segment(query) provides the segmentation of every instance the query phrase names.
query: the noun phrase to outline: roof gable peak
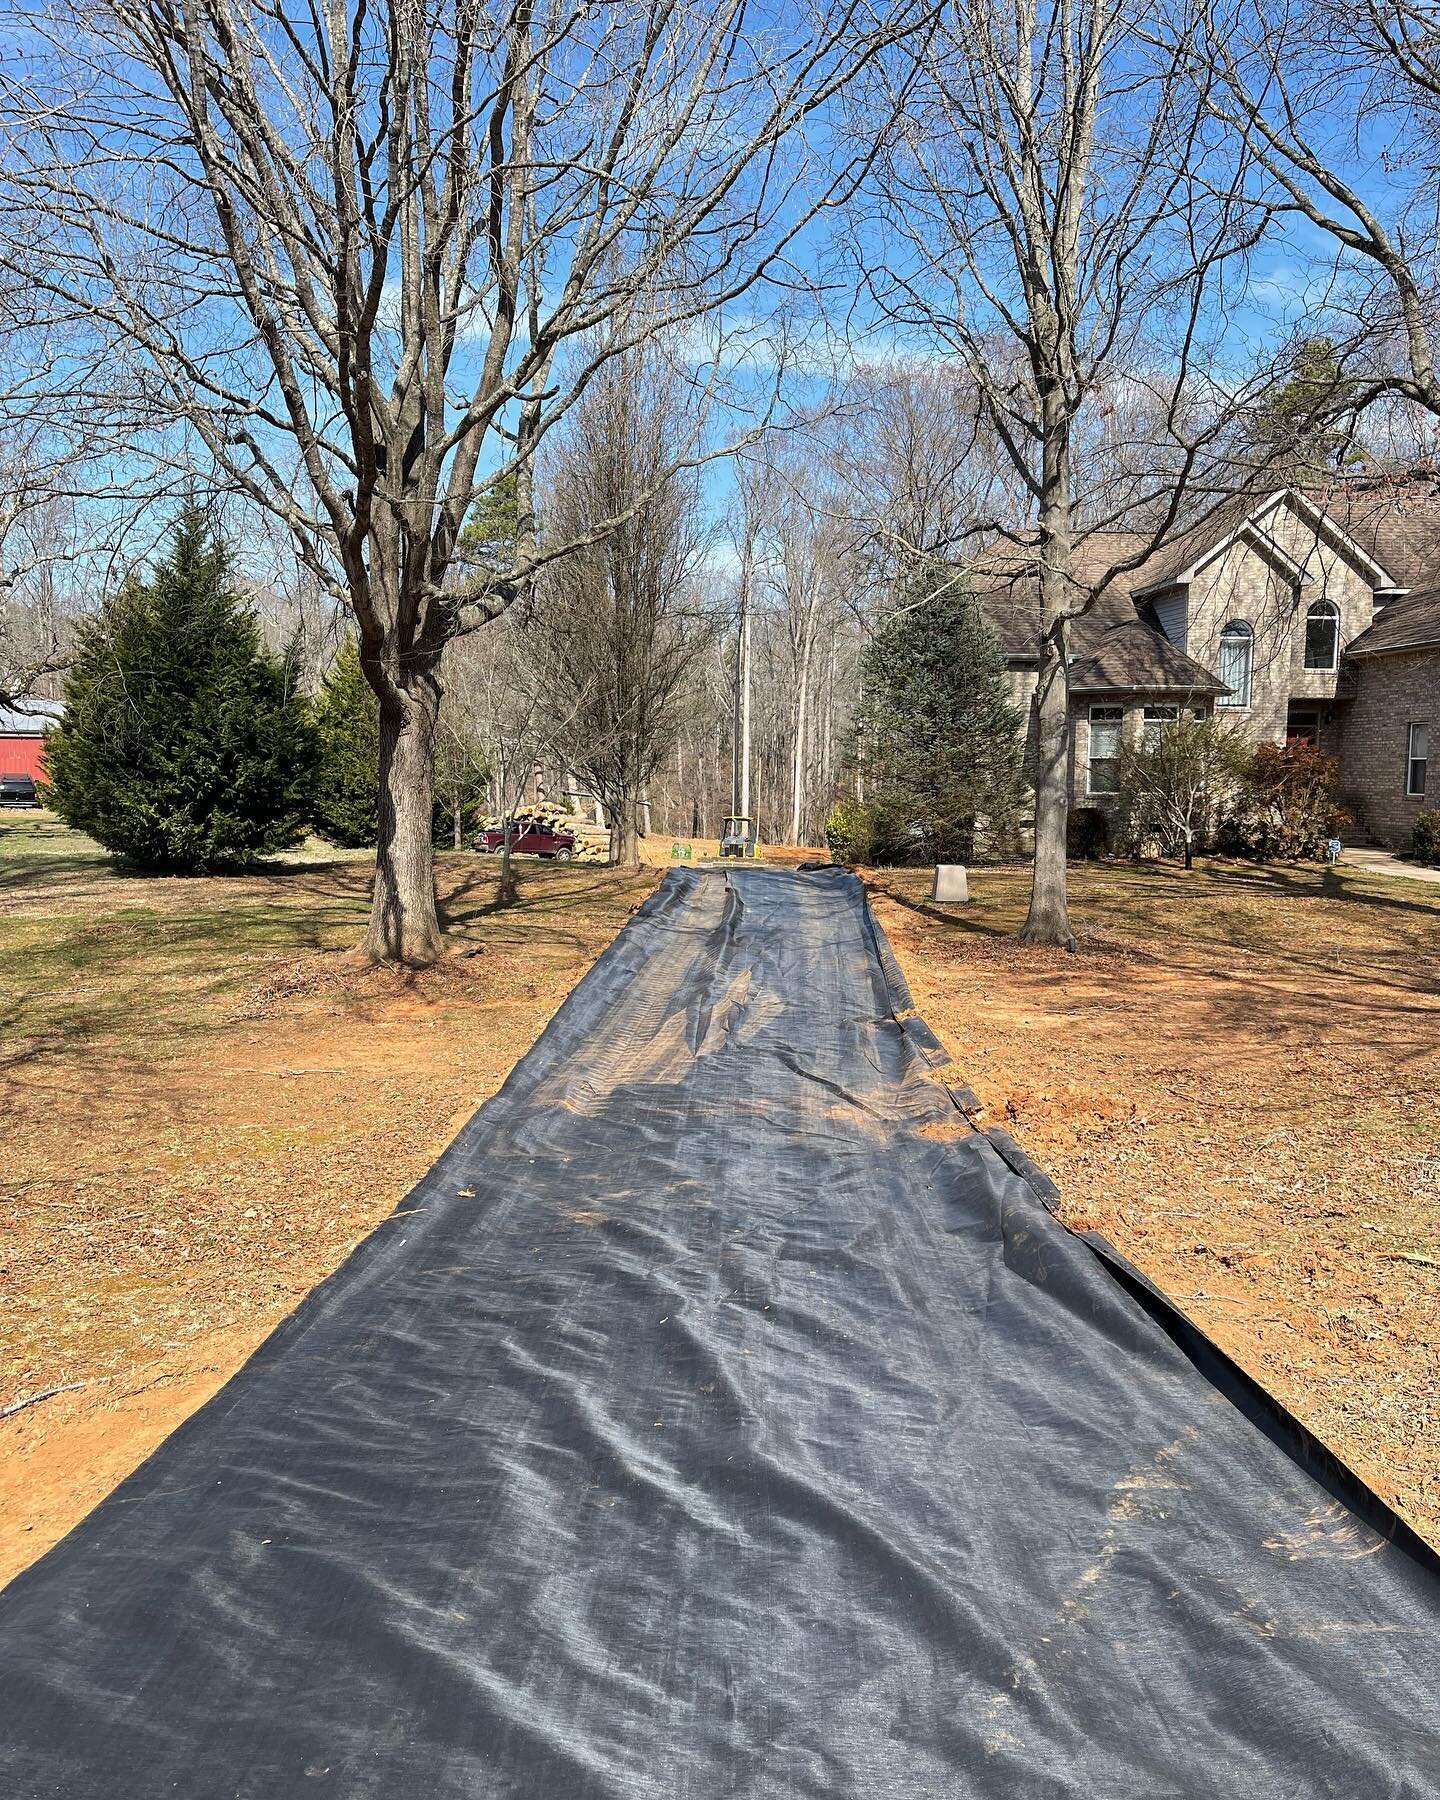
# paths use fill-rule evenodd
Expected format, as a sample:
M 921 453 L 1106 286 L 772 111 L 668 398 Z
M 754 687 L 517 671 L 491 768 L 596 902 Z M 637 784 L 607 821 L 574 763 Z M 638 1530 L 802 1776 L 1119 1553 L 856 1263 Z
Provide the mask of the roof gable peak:
M 1318 536 L 1326 536 L 1365 573 L 1373 587 L 1391 592 L 1402 591 L 1387 570 L 1368 552 L 1326 510 L 1300 488 L 1288 485 L 1268 492 L 1223 526 L 1218 518 L 1201 525 L 1176 544 L 1182 559 L 1181 567 L 1162 572 L 1134 590 L 1136 601 L 1146 599 L 1170 587 L 1189 585 L 1207 565 L 1238 541 L 1247 540 L 1264 554 L 1275 559 L 1296 581 L 1304 576 L 1304 567 L 1265 527 L 1264 521 L 1283 504 L 1307 522 Z

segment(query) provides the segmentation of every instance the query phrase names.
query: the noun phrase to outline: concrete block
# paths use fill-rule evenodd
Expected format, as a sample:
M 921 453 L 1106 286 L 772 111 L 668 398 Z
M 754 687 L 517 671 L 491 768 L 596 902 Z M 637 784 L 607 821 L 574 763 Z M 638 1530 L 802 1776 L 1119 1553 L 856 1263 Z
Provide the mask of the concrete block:
M 967 868 L 962 865 L 936 865 L 932 897 L 938 903 L 963 903 L 969 900 Z

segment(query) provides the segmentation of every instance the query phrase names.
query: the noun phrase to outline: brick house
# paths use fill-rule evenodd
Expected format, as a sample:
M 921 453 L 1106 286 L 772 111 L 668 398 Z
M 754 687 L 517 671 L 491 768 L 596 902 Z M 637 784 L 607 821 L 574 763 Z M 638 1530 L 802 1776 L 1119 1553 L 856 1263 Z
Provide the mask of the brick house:
M 1362 831 L 1395 848 L 1405 848 L 1419 812 L 1440 805 L 1440 776 L 1427 767 L 1440 752 L 1440 475 L 1423 469 L 1392 477 L 1337 478 L 1328 490 L 1290 488 L 1238 497 L 1197 527 L 1101 587 L 1090 610 L 1071 626 L 1071 791 L 1074 808 L 1107 813 L 1114 805 L 1120 745 L 1183 715 L 1226 717 L 1254 741 L 1310 740 L 1339 757 L 1344 795 Z M 1008 545 L 970 564 L 971 582 L 1006 654 L 1014 699 L 1027 707 L 1037 679 L 1038 584 L 1033 554 Z M 1094 533 L 1077 548 L 1074 576 L 1082 592 L 1145 547 L 1132 533 Z

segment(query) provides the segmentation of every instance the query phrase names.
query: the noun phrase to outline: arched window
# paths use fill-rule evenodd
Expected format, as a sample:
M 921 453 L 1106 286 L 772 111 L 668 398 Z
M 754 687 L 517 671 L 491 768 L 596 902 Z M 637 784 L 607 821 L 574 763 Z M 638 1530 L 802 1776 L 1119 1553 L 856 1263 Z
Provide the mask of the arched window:
M 1217 699 L 1217 705 L 1222 708 L 1241 709 L 1250 707 L 1253 657 L 1253 633 L 1250 626 L 1243 621 L 1231 620 L 1221 632 L 1217 672 L 1220 679 L 1230 691 Z
M 1339 610 L 1335 604 L 1327 600 L 1318 600 L 1308 607 L 1305 629 L 1304 666 L 1307 670 L 1334 671 L 1338 666 L 1339 634 Z

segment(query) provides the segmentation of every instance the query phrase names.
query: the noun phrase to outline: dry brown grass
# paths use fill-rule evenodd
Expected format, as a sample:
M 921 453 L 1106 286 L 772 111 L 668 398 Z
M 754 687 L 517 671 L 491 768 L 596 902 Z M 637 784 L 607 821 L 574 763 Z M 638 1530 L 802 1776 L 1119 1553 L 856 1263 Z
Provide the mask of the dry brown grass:
M 0 1179 L 0 1405 L 56 1386 L 85 1385 L 0 1422 L 0 1581 L 42 1552 L 234 1370 L 279 1320 L 389 1210 L 478 1103 L 496 1088 L 656 877 L 522 863 L 518 905 L 494 909 L 495 864 L 464 853 L 440 858 L 440 890 L 456 958 L 420 977 L 355 967 L 345 956 L 360 934 L 367 893 L 366 859 L 319 850 L 251 876 L 206 880 L 123 877 L 85 840 L 38 815 L 0 815 L 0 1092 L 8 1148 Z
M 442 893 L 458 958 L 418 979 L 347 964 L 365 909 L 366 859 L 316 851 L 249 877 L 195 881 L 122 877 L 91 845 L 42 817 L 0 817 L 0 1069 L 8 1154 L 0 1171 L 0 1403 L 75 1381 L 86 1385 L 0 1422 L 0 1581 L 34 1558 L 227 1378 L 274 1325 L 387 1212 L 476 1104 L 494 1089 L 657 876 L 522 863 L 520 905 L 494 910 L 495 864 L 464 854 L 441 857 Z M 874 898 L 927 1016 L 987 1105 L 1062 1183 L 1070 1218 L 1102 1229 L 1434 1541 L 1440 1528 L 1440 892 L 1402 881 L 1310 870 L 1264 872 L 1213 864 L 1195 872 L 1098 866 L 1074 871 L 1080 954 L 1023 951 L 1009 936 L 1024 914 L 1024 871 L 979 871 L 969 909 L 934 910 L 919 872 L 874 876 Z M 669 840 L 650 839 L 655 866 L 669 866 Z
M 1100 1230 L 1435 1543 L 1440 1535 L 1440 890 L 1416 882 L 1313 868 L 1262 869 L 1211 863 L 1187 875 L 1176 867 L 1082 866 L 1071 871 L 1078 954 L 1024 949 L 1010 935 L 1024 917 L 1027 870 L 975 871 L 969 908 L 933 908 L 921 871 L 876 872 L 871 891 L 925 1015 L 987 1107 L 1061 1185 L 1067 1219 Z

